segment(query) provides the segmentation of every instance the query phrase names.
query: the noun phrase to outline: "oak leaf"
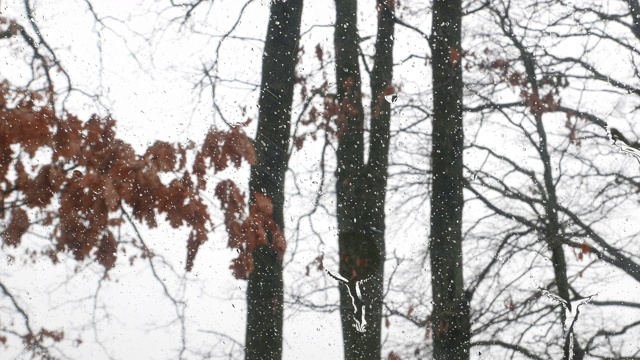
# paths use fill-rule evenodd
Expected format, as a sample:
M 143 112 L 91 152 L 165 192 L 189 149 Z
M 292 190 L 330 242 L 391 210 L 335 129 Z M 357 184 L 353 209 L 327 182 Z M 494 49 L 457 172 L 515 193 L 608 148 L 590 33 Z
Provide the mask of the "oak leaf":
M 452 46 L 449 47 L 450 52 L 449 57 L 449 63 L 451 67 L 455 67 L 458 65 L 460 58 L 460 53 L 458 49 Z
M 3 236 L 4 244 L 11 246 L 17 246 L 20 242 L 22 237 L 27 231 L 30 226 L 29 218 L 27 212 L 21 208 L 13 208 L 11 215 L 11 221 L 4 232 Z

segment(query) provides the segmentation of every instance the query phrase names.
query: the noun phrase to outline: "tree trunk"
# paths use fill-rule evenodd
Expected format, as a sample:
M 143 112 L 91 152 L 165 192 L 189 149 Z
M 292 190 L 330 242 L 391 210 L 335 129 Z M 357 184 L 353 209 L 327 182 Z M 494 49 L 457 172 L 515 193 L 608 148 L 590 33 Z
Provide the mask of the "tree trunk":
M 430 254 L 433 302 L 432 324 L 434 343 L 434 358 L 450 360 L 469 359 L 470 330 L 469 303 L 464 291 L 462 250 L 463 174 L 463 133 L 462 106 L 463 90 L 461 60 L 461 0 L 434 0 L 431 46 L 432 57 L 434 111 L 432 126 L 433 135 L 432 159 L 433 173 L 431 204 L 431 216 Z
M 251 168 L 250 188 L 251 202 L 255 201 L 254 194 L 261 193 L 271 198 L 273 209 L 273 219 L 280 229 L 284 229 L 283 207 L 284 203 L 284 185 L 287 166 L 287 154 L 290 142 L 291 110 L 293 96 L 295 67 L 298 48 L 303 0 L 277 0 L 272 2 L 263 58 L 261 89 L 259 104 L 259 117 L 255 145 L 257 164 Z M 247 360 L 276 360 L 282 358 L 283 291 L 282 264 L 271 245 L 257 247 L 253 253 L 255 267 L 248 280 L 247 298 L 248 308 L 245 346 Z
M 380 359 L 382 307 L 385 249 L 384 241 L 386 184 L 388 170 L 388 152 L 390 128 L 390 104 L 384 99 L 385 91 L 390 91 L 392 83 L 394 30 L 393 1 L 377 0 L 378 22 L 378 31 L 375 48 L 374 66 L 371 73 L 371 98 L 370 139 L 368 159 L 365 164 L 364 137 L 365 118 L 361 95 L 361 78 L 359 66 L 359 37 L 357 27 L 357 0 L 336 0 L 336 21 L 334 42 L 336 57 L 337 99 L 340 111 L 338 117 L 337 181 L 336 185 L 339 240 L 340 274 L 351 282 L 361 281 L 362 300 L 365 304 L 365 333 L 356 330 L 352 299 L 346 286 L 340 286 L 341 317 L 344 341 L 345 360 L 367 359 Z

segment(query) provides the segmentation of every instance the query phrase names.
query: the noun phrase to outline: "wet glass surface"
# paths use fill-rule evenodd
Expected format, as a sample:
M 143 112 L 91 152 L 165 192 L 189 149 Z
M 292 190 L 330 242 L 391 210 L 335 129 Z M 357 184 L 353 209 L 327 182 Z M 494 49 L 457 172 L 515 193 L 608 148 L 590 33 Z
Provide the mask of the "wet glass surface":
M 640 100 L 640 3 L 636 0 L 532 1 L 436 0 L 235 1 L 94 0 L 70 1 L 0 0 L 0 358 L 87 359 L 626 359 L 640 357 L 640 210 L 640 128 L 637 123 Z

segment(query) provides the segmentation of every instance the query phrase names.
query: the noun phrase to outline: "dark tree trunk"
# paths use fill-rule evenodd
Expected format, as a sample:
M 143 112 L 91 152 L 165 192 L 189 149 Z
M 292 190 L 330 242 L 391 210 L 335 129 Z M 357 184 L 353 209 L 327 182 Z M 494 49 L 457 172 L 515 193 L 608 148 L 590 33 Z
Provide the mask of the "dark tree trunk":
M 640 3 L 636 0 L 626 0 L 627 4 L 628 2 L 630 12 L 632 17 L 632 30 L 635 36 L 639 39 L 640 39 Z
M 463 185 L 463 133 L 462 108 L 463 90 L 461 60 L 461 23 L 462 17 L 461 0 L 434 0 L 431 46 L 432 57 L 434 111 L 432 126 L 433 135 L 432 156 L 433 175 L 431 205 L 431 216 L 430 254 L 433 303 L 432 321 L 434 344 L 434 358 L 446 360 L 469 359 L 470 330 L 469 303 L 464 291 L 463 276 L 462 241 Z
M 340 110 L 338 118 L 337 182 L 336 186 L 337 196 L 340 266 L 340 274 L 349 281 L 367 280 L 361 283 L 362 299 L 365 303 L 365 332 L 356 331 L 352 301 L 346 286 L 340 286 L 341 317 L 344 341 L 345 359 L 380 359 L 382 307 L 385 250 L 384 238 L 385 226 L 385 207 L 390 121 L 390 104 L 384 99 L 385 92 L 391 89 L 393 62 L 392 56 L 394 28 L 393 1 L 377 0 L 378 22 L 378 31 L 375 49 L 374 66 L 371 73 L 371 99 L 370 138 L 368 159 L 365 164 L 364 127 L 365 119 L 362 101 L 361 77 L 359 66 L 359 37 L 357 27 L 357 0 L 336 0 L 336 21 L 334 42 L 336 57 L 337 99 Z
M 284 229 L 283 207 L 284 201 L 284 185 L 290 139 L 291 109 L 293 96 L 295 67 L 298 48 L 303 0 L 277 0 L 272 2 L 263 58 L 261 89 L 259 104 L 259 117 L 255 145 L 257 157 L 257 164 L 251 168 L 250 189 L 252 203 L 256 192 L 264 194 L 273 200 L 273 219 L 280 228 Z M 255 267 L 248 280 L 247 299 L 248 307 L 245 348 L 247 360 L 276 360 L 282 358 L 283 290 L 282 264 L 273 248 L 267 245 L 258 247 L 253 253 Z

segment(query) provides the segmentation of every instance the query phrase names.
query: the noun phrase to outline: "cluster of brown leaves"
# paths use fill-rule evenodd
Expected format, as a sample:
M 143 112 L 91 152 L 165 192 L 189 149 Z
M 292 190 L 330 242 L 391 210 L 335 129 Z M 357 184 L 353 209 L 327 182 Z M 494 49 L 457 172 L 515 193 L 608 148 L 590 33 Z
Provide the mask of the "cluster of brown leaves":
M 568 111 L 565 113 L 566 117 L 565 128 L 569 130 L 569 135 L 568 135 L 570 143 L 581 147 L 581 139 L 577 137 L 578 122 L 580 120 L 587 121 L 587 115 L 577 113 L 572 111 Z M 572 118 L 575 120 L 572 122 Z
M 556 101 L 554 94 L 550 91 L 545 95 L 541 97 L 532 92 L 523 89 L 520 94 L 521 98 L 525 101 L 529 109 L 530 113 L 538 118 L 542 116 L 542 114 L 551 112 L 555 112 L 560 105 L 561 100 Z
M 223 131 L 211 130 L 206 136 L 201 150 L 197 152 L 193 169 L 198 181 L 198 188 L 204 189 L 206 182 L 205 175 L 211 166 L 216 172 L 221 171 L 229 167 L 229 161 L 237 168 L 241 165 L 243 159 L 252 164 L 256 164 L 256 157 L 253 145 L 241 128 L 251 123 L 251 118 L 247 122 L 233 126 L 229 131 Z
M 337 132 L 332 122 L 339 113 L 339 107 L 337 104 L 335 96 L 327 94 L 329 84 L 327 80 L 319 87 L 313 87 L 309 90 L 306 86 L 306 78 L 302 76 L 297 76 L 296 79 L 297 84 L 301 85 L 300 94 L 303 101 L 309 101 L 314 97 L 320 95 L 323 99 L 323 110 L 319 110 L 316 106 L 310 103 L 309 110 L 301 116 L 296 128 L 300 125 L 306 130 L 300 134 L 296 134 L 293 140 L 297 150 L 302 149 L 305 141 L 310 138 L 314 141 L 318 139 L 318 134 L 322 131 L 334 136 Z
M 114 231 L 125 220 L 124 211 L 129 208 L 134 219 L 151 227 L 157 227 L 157 216 L 163 215 L 172 228 L 186 226 L 190 229 L 186 267 L 190 272 L 198 249 L 207 239 L 210 216 L 199 192 L 205 185 L 205 176 L 209 168 L 219 171 L 225 169 L 230 161 L 234 166 L 239 167 L 243 158 L 254 164 L 255 158 L 252 144 L 239 127 L 226 132 L 212 130 L 207 134 L 203 147 L 197 151 L 192 171 L 187 168 L 187 147 L 158 141 L 149 147 L 142 156 L 136 155 L 133 147 L 115 136 L 116 123 L 113 119 L 94 116 L 85 122 L 68 113 L 64 118 L 58 117 L 40 94 L 9 90 L 8 83 L 0 83 L 0 219 L 6 219 L 5 210 L 10 210 L 10 222 L 3 234 L 3 245 L 18 246 L 23 236 L 36 221 L 52 229 L 51 237 L 53 248 L 42 252 L 55 256 L 55 252 L 68 251 L 78 260 L 93 258 L 109 270 L 116 264 L 118 244 Z M 160 177 L 174 176 L 167 185 Z M 198 186 L 191 180 L 197 178 Z
M 578 253 L 575 252 L 575 248 L 573 248 L 574 254 L 578 260 L 583 260 L 584 256 L 590 254 L 591 252 L 591 247 L 585 242 L 584 242 L 580 244 L 580 249 Z
M 316 257 L 313 261 L 306 266 L 306 276 L 309 276 L 310 272 L 312 266 L 315 265 L 316 269 L 320 271 L 324 270 L 324 253 L 322 253 Z
M 64 331 L 51 331 L 43 328 L 36 334 L 29 334 L 25 336 L 23 340 L 25 344 L 28 348 L 32 348 L 36 349 L 46 338 L 53 340 L 55 342 L 60 342 L 64 337 Z
M 20 27 L 15 20 L 10 19 L 3 17 L 0 16 L 0 33 L 1 37 L 9 37 L 18 35 L 20 30 Z
M 581 145 L 581 142 L 579 138 L 577 138 L 577 133 L 576 133 L 578 122 L 576 121 L 572 123 L 571 120 L 571 116 L 572 116 L 570 112 L 566 112 L 566 119 L 565 126 L 569 131 L 569 139 L 570 143 L 579 146 Z
M 559 97 L 561 88 L 566 88 L 569 84 L 566 78 L 562 75 L 544 75 L 537 83 L 539 89 L 537 94 L 530 90 L 531 87 L 527 76 L 513 67 L 509 61 L 500 58 L 492 61 L 486 60 L 479 62 L 479 69 L 496 72 L 500 81 L 510 85 L 512 87 L 520 89 L 520 96 L 534 116 L 539 117 L 544 113 L 555 112 L 561 104 L 561 100 Z M 548 90 L 545 95 L 541 95 L 544 88 Z M 484 54 L 488 54 L 491 52 L 487 49 Z
M 554 112 L 561 106 L 560 89 L 569 87 L 569 82 L 566 76 L 560 73 L 542 75 L 537 84 L 539 89 L 537 94 L 530 90 L 530 84 L 526 75 L 514 68 L 511 63 L 503 59 L 497 59 L 492 61 L 484 60 L 479 63 L 479 68 L 483 70 L 493 71 L 498 73 L 498 78 L 512 87 L 520 89 L 520 96 L 529 109 L 531 114 L 539 118 L 545 113 Z M 569 131 L 568 137 L 571 144 L 581 145 L 580 139 L 577 138 L 577 121 L 572 124 L 570 119 L 574 116 L 577 120 L 585 117 L 578 116 L 570 111 L 566 113 L 567 120 L 565 126 Z M 485 49 L 484 55 L 493 54 L 489 49 Z M 547 91 L 545 95 L 540 96 L 543 90 Z
M 245 217 L 245 203 L 244 196 L 233 182 L 227 180 L 219 183 L 216 188 L 215 195 L 221 201 L 225 216 L 225 223 L 229 239 L 228 247 L 238 250 L 239 254 L 230 267 L 235 277 L 239 279 L 247 279 L 255 267 L 253 253 L 257 246 L 270 246 L 274 251 L 281 262 L 287 246 L 286 245 L 283 232 L 273 219 L 273 208 L 271 199 L 260 193 L 254 193 L 249 215 Z
M 510 63 L 506 60 L 499 58 L 498 59 L 492 60 L 484 59 L 478 63 L 479 69 L 484 70 L 490 71 L 497 72 L 502 79 L 510 79 L 510 73 L 516 72 L 511 68 Z M 485 49 L 483 54 L 488 55 L 493 53 L 489 49 Z

